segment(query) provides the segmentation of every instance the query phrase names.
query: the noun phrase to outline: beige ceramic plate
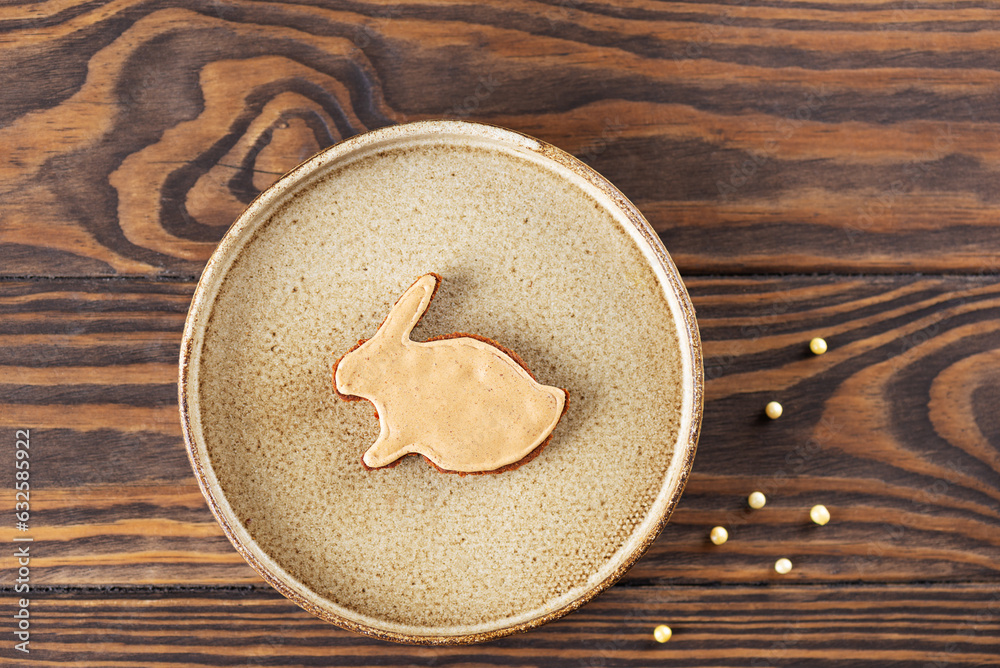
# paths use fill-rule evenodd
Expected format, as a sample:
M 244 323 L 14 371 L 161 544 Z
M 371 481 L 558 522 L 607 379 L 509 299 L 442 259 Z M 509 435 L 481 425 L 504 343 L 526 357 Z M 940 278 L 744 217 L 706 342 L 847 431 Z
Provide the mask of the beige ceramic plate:
M 180 361 L 180 406 L 188 452 L 209 506 L 241 555 L 275 588 L 310 612 L 343 627 L 390 640 L 420 643 L 474 643 L 530 628 L 570 612 L 613 583 L 640 557 L 668 520 L 692 465 L 702 413 L 702 358 L 693 309 L 673 263 L 642 215 L 615 187 L 575 158 L 535 139 L 490 125 L 440 121 L 383 128 L 340 143 L 298 166 L 252 203 L 226 235 L 204 271 L 187 318 Z M 570 406 L 542 454 L 522 467 L 499 474 L 461 476 L 440 473 L 420 457 L 407 457 L 396 468 L 366 471 L 359 458 L 379 432 L 368 403 L 340 401 L 331 390 L 330 365 L 360 339 L 371 336 L 395 300 L 418 276 L 434 271 L 444 278 L 437 295 L 412 337 L 418 341 L 458 331 L 488 337 L 517 353 L 542 383 L 569 389 Z

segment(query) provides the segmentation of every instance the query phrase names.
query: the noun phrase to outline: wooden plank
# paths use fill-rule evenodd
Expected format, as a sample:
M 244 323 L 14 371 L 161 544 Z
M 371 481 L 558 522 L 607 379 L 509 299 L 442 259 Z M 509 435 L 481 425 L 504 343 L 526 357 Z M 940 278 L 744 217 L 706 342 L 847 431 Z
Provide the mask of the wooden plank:
M 0 234 L 0 274 L 11 276 L 164 275 L 195 277 L 232 220 L 259 191 L 312 152 L 358 132 L 402 121 L 445 117 L 493 122 L 536 135 L 580 156 L 610 178 L 645 211 L 686 273 L 794 271 L 997 273 L 1000 240 L 994 232 L 999 164 L 996 41 L 1000 9 L 974 4 L 890 6 L 880 0 L 841 3 L 693 4 L 642 0 L 615 4 L 517 0 L 494 8 L 468 2 L 351 3 L 343 9 L 243 0 L 168 3 L 134 0 L 100 3 L 53 0 L 0 7 L 0 192 L 4 221 Z
M 706 352 L 707 400 L 702 438 L 693 476 L 670 526 L 626 578 L 630 583 L 772 582 L 774 560 L 788 556 L 795 564 L 789 582 L 999 581 L 1000 577 L 1000 427 L 995 408 L 1000 397 L 1000 279 L 940 277 L 787 277 L 769 278 L 692 278 L 688 282 L 699 316 Z M 0 282 L 0 462 L 13 462 L 14 430 L 31 428 L 36 578 L 41 585 L 231 584 L 259 582 L 226 541 L 202 501 L 183 450 L 174 387 L 180 330 L 194 284 L 183 282 L 62 279 Z M 818 502 L 830 508 L 834 520 L 822 529 L 808 522 L 808 509 Z M 727 525 L 732 538 L 722 547 L 711 546 L 706 536 L 713 525 Z M 771 500 L 762 511 L 746 511 L 746 494 L 760 488 Z M 774 398 L 785 404 L 785 416 L 773 423 L 762 416 L 763 405 Z M 819 358 L 807 352 L 808 339 L 825 335 L 831 350 Z M 13 526 L 0 526 L 0 543 L 13 538 Z M 7 487 L 0 495 L 10 508 L 13 492 Z
M 30 605 L 30 655 L 19 655 L 8 641 L 0 652 L 20 665 L 129 666 L 164 668 L 168 666 L 428 666 L 765 666 L 963 666 L 1000 665 L 1000 589 L 974 585 L 865 586 L 840 588 L 773 586 L 765 587 L 615 587 L 571 615 L 530 632 L 477 647 L 417 647 L 397 645 L 346 632 L 314 618 L 269 589 L 198 590 L 40 590 L 33 593 Z M 675 634 L 666 645 L 653 640 L 653 627 L 666 622 Z M 3 597 L 4 610 L 16 610 L 13 599 Z

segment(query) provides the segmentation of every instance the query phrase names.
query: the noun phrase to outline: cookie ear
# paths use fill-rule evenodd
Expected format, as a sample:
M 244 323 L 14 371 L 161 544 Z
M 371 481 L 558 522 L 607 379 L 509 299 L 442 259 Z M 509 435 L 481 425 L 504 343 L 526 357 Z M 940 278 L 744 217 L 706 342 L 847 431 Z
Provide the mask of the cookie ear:
M 412 285 L 408 288 L 392 308 L 387 317 L 376 333 L 376 337 L 402 342 L 408 340 L 411 332 L 429 306 L 439 283 L 440 277 L 432 273 L 421 277 Z

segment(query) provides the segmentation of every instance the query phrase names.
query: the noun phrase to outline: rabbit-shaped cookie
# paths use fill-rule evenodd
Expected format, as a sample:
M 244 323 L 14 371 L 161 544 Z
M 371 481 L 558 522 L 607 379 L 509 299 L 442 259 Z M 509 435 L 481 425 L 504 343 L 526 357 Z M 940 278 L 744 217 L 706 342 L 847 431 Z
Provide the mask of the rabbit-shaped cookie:
M 343 399 L 365 398 L 374 404 L 380 421 L 380 436 L 361 458 L 367 468 L 385 467 L 410 453 L 421 454 L 442 471 L 461 473 L 498 472 L 519 466 L 546 443 L 567 406 L 568 393 L 562 389 L 539 384 L 516 355 L 479 336 L 455 334 L 421 343 L 410 340 L 410 333 L 432 301 L 441 277 L 434 273 L 422 276 L 402 295 L 371 339 L 361 342 L 333 365 L 334 390 Z

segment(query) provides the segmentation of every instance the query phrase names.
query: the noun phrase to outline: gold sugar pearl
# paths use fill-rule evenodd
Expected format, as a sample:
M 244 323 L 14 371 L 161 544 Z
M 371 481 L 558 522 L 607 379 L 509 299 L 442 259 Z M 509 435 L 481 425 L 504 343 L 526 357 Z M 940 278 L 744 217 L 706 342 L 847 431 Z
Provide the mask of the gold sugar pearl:
M 716 545 L 723 545 L 728 539 L 728 531 L 724 527 L 716 526 L 710 531 L 710 541 Z
M 776 401 L 771 401 L 766 405 L 765 410 L 766 415 L 772 420 L 777 419 L 782 416 L 783 410 L 781 404 Z
M 824 505 L 815 505 L 810 511 L 810 519 L 816 524 L 822 526 L 827 524 L 831 518 L 829 511 Z
M 785 558 L 781 558 L 776 561 L 774 567 L 775 571 L 780 574 L 785 574 L 789 573 L 792 569 L 792 563 L 789 559 Z
M 659 625 L 654 630 L 653 634 L 656 641 L 660 643 L 665 643 L 671 639 L 672 635 L 672 631 L 670 627 L 666 625 Z
M 821 355 L 828 351 L 828 347 L 826 341 L 822 338 L 817 337 L 812 339 L 809 343 L 810 351 L 816 355 Z
M 762 492 L 754 491 L 748 496 L 748 505 L 753 509 L 760 509 L 764 507 L 767 501 L 766 497 Z

